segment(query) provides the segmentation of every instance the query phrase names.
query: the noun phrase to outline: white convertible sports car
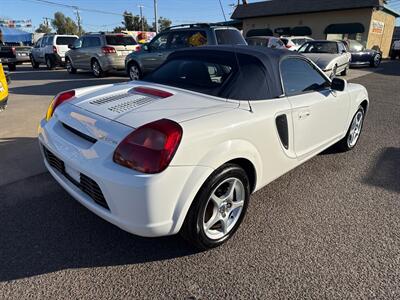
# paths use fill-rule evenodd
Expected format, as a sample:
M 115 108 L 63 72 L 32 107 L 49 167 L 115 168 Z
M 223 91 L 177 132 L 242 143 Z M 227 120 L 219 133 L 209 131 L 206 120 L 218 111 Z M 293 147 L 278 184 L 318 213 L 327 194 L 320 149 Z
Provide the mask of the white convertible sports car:
M 99 216 L 121 228 L 136 235 L 151 237 L 180 233 L 194 245 L 203 249 L 218 246 L 232 236 L 243 220 L 249 200 L 250 194 L 334 144 L 342 150 L 351 150 L 357 143 L 368 106 L 368 95 L 365 87 L 336 78 L 331 81 L 315 64 L 302 55 L 284 50 L 242 46 L 211 46 L 178 51 L 170 55 L 165 63 L 142 81 L 91 87 L 62 92 L 55 97 L 39 127 L 39 140 L 45 164 L 52 175 L 75 199 Z

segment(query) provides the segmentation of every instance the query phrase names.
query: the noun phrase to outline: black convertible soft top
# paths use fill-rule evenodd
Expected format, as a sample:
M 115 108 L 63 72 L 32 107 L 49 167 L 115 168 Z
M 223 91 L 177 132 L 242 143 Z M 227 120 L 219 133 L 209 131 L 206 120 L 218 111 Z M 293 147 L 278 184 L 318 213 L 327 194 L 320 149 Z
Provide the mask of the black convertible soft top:
M 235 46 L 228 45 L 226 46 L 207 46 L 178 50 L 169 55 L 167 62 L 171 60 L 192 58 L 205 59 L 209 58 L 232 66 L 236 66 L 236 75 L 231 79 L 226 87 L 219 96 L 230 99 L 245 100 L 256 100 L 277 98 L 283 94 L 280 76 L 280 69 L 279 67 L 281 60 L 287 57 L 296 57 L 305 58 L 300 54 L 286 50 L 274 49 L 264 47 L 260 47 L 239 45 Z M 237 67 L 239 62 L 240 67 Z

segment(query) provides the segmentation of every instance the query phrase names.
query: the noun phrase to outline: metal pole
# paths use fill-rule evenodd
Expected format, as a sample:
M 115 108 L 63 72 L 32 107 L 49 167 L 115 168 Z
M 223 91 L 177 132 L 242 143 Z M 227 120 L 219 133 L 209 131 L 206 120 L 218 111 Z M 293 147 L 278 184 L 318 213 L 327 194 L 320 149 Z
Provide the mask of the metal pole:
M 159 29 L 158 28 L 158 19 L 157 4 L 157 0 L 154 0 L 154 9 L 155 25 L 155 31 L 157 35 Z
M 140 11 L 141 28 L 141 31 L 144 31 L 143 14 L 142 10 L 144 6 L 143 5 L 139 5 Z

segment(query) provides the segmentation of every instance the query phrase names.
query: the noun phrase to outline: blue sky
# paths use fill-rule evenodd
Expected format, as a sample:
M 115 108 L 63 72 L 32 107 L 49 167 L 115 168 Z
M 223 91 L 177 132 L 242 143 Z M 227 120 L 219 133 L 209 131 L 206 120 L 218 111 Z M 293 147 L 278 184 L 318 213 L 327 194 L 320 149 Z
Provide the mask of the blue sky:
M 197 22 L 211 22 L 224 20 L 219 4 L 218 0 L 158 0 L 158 12 L 159 16 L 166 17 L 172 20 L 174 24 Z M 75 20 L 75 16 L 72 9 L 38 2 L 34 0 L 0 0 L 0 17 L 4 17 L 14 19 L 32 19 L 34 28 L 43 21 L 42 17 L 53 17 L 55 11 L 60 11 L 69 16 Z M 49 1 L 65 4 L 77 6 L 81 8 L 88 8 L 122 14 L 124 10 L 132 11 L 135 14 L 139 14 L 139 10 L 138 5 L 144 5 L 143 12 L 148 21 L 153 22 L 154 18 L 153 5 L 153 0 L 51 0 Z M 86 31 L 104 30 L 110 30 L 121 24 L 122 16 L 101 14 L 92 12 L 81 11 L 82 24 Z M 237 2 L 237 0 L 221 0 L 228 20 L 233 9 L 229 5 Z
M 218 0 L 158 0 L 159 16 L 163 16 L 172 20 L 174 24 L 197 22 L 211 22 L 224 20 L 219 4 Z M 31 19 L 35 28 L 43 21 L 43 17 L 53 17 L 55 11 L 61 11 L 66 15 L 72 17 L 75 21 L 75 16 L 71 8 L 42 3 L 32 0 L 0 0 L 0 17 L 4 17 L 14 19 Z M 153 0 L 49 0 L 52 2 L 77 6 L 81 8 L 86 8 L 100 10 L 118 14 L 122 14 L 124 10 L 132 11 L 135 14 L 139 14 L 139 10 L 138 5 L 144 5 L 143 12 L 147 19 L 152 22 L 154 17 L 153 12 Z M 122 16 L 90 12 L 82 10 L 81 13 L 83 27 L 87 31 L 111 30 L 115 27 L 121 24 Z M 228 20 L 232 11 L 231 4 L 237 3 L 237 0 L 221 0 Z M 400 10 L 399 5 L 395 2 L 395 9 Z M 400 25 L 400 17 L 396 23 Z M 248 2 L 258 2 L 254 0 Z

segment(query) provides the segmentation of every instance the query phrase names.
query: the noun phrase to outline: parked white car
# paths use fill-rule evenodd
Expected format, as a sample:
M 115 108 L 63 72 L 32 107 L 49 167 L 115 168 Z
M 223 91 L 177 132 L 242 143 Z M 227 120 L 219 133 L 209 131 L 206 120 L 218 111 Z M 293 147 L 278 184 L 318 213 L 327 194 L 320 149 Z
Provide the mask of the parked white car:
M 368 104 L 368 95 L 365 87 L 337 78 L 331 80 L 313 63 L 302 55 L 284 50 L 243 46 L 205 46 L 173 52 L 163 65 L 141 81 L 95 86 L 62 92 L 55 97 L 39 127 L 39 141 L 45 164 L 52 176 L 78 201 L 100 217 L 133 234 L 150 237 L 171 235 L 179 232 L 194 245 L 202 249 L 218 246 L 231 237 L 242 221 L 248 205 L 250 194 L 334 144 L 343 151 L 354 148 L 359 138 Z
M 68 46 L 73 44 L 79 37 L 75 35 L 66 35 L 50 34 L 46 34 L 36 42 L 34 47 L 31 52 L 30 57 L 31 63 L 33 68 L 36 69 L 38 68 L 40 64 L 45 64 L 48 69 L 52 69 L 58 66 L 63 66 L 65 63 L 65 53 L 69 50 Z
M 350 68 L 351 54 L 347 49 L 343 42 L 339 41 L 316 40 L 314 41 L 310 41 L 304 44 L 299 48 L 298 52 L 303 54 L 310 59 L 331 78 L 332 78 L 339 74 L 343 76 L 347 75 L 349 68 Z
M 285 45 L 288 50 L 292 51 L 296 51 L 305 43 L 313 40 L 312 38 L 305 36 L 281 36 L 281 39 L 282 41 Z

